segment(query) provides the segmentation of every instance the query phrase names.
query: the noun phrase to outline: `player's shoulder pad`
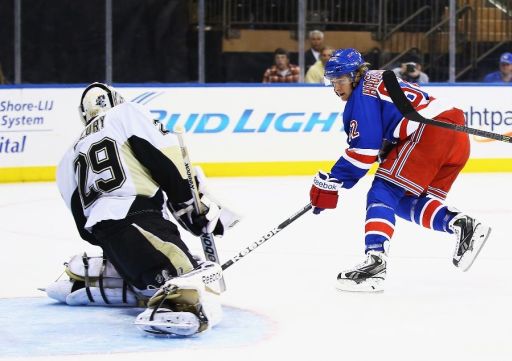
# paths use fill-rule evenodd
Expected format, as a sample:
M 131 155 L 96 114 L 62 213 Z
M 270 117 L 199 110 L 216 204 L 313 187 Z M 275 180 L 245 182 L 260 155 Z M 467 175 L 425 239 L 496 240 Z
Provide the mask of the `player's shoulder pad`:
M 126 130 L 135 134 L 143 129 L 156 129 L 163 135 L 170 133 L 161 122 L 156 119 L 146 107 L 138 103 L 130 102 L 125 102 L 111 109 L 108 114 L 112 114 L 111 118 L 115 126 L 120 126 Z
M 112 112 L 116 111 L 119 112 L 124 112 L 141 113 L 139 114 L 146 116 L 144 117 L 152 118 L 151 114 L 147 108 L 146 108 L 142 105 L 138 103 L 132 102 L 125 102 L 111 109 Z
M 149 110 L 140 104 L 132 102 L 125 102 L 114 107 L 107 112 L 107 122 L 112 124 L 115 123 L 125 124 L 135 123 L 147 121 L 152 123 L 154 118 L 149 111 Z

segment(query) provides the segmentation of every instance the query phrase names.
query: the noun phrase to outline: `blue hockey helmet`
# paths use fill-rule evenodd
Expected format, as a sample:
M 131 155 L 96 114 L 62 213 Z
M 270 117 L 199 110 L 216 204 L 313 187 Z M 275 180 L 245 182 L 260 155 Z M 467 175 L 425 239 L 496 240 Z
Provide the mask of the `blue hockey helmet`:
M 349 75 L 353 80 L 355 77 L 355 73 L 365 62 L 360 53 L 356 49 L 350 48 L 345 49 L 339 49 L 333 52 L 330 58 L 327 62 L 325 66 L 325 70 L 324 74 L 325 78 L 330 80 L 338 78 L 344 75 Z

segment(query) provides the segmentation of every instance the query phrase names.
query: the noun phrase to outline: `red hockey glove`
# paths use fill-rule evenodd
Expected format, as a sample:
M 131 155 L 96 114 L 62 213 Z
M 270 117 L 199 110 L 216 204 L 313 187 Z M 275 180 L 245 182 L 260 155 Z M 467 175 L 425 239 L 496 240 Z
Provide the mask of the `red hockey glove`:
M 329 174 L 322 171 L 319 171 L 317 175 L 314 177 L 313 184 L 310 191 L 310 198 L 311 202 L 314 207 L 313 212 L 314 214 L 318 214 L 325 209 L 332 209 L 336 208 L 338 200 L 338 190 L 342 187 L 342 182 L 335 178 L 331 178 Z

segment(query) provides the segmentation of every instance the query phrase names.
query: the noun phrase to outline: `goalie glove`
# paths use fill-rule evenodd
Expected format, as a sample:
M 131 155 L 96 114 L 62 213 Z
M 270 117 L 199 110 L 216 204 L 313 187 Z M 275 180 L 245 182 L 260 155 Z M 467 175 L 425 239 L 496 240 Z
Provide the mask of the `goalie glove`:
M 185 202 L 174 204 L 167 202 L 173 216 L 184 229 L 196 236 L 200 236 L 206 233 L 211 233 L 216 236 L 223 236 L 226 229 L 229 229 L 239 222 L 239 217 L 227 208 L 222 208 L 208 197 L 202 194 L 200 200 L 205 211 L 203 214 L 198 214 L 195 210 L 192 198 Z
M 314 208 L 312 213 L 318 214 L 325 209 L 332 209 L 336 208 L 338 200 L 338 192 L 342 185 L 342 182 L 335 178 L 331 177 L 329 173 L 326 173 L 320 170 L 314 178 L 312 186 L 310 190 L 310 200 Z
M 172 202 L 168 202 L 169 207 L 173 216 L 184 229 L 196 236 L 206 233 L 212 233 L 215 235 L 223 235 L 222 225 L 217 226 L 220 215 L 220 210 L 219 206 L 212 202 L 206 197 L 204 195 L 199 198 L 205 212 L 204 214 L 198 214 L 194 207 L 194 203 L 192 198 L 185 202 L 174 204 Z

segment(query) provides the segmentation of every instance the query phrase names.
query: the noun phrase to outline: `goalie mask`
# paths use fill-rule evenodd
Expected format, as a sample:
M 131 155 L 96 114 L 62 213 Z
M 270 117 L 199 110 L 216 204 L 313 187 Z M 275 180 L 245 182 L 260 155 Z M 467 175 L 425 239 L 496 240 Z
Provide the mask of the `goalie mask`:
M 79 112 L 82 122 L 86 125 L 95 117 L 124 102 L 123 98 L 114 88 L 102 83 L 96 82 L 89 85 L 84 91 L 82 95 L 79 107 Z

